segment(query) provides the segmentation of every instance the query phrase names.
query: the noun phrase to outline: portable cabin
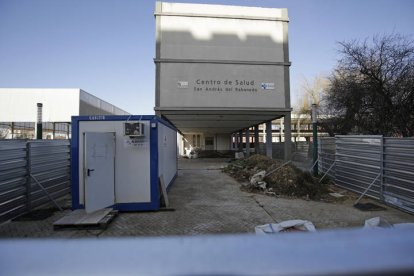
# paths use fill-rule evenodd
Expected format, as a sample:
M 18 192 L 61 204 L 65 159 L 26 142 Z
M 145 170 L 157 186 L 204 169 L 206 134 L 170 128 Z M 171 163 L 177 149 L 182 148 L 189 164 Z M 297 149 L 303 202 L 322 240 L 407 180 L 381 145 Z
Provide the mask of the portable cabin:
M 122 211 L 156 210 L 160 209 L 160 199 L 161 191 L 159 182 L 161 177 L 168 191 L 177 174 L 177 131 L 175 127 L 155 115 L 136 115 L 116 116 L 99 115 L 95 116 L 72 116 L 72 140 L 71 144 L 72 160 L 72 209 L 85 209 L 87 213 L 107 207 Z

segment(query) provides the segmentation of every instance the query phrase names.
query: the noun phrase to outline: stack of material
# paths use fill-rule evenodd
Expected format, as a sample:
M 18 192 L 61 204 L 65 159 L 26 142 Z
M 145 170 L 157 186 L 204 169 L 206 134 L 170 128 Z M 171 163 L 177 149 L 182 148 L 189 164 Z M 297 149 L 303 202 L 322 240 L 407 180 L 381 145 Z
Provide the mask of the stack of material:
M 246 159 L 240 160 L 236 160 L 230 163 L 223 171 L 241 182 L 250 182 L 247 184 L 243 185 L 244 189 L 251 192 L 258 191 L 263 191 L 267 194 L 271 194 L 292 197 L 302 197 L 307 199 L 318 200 L 329 194 L 329 185 L 326 183 L 318 183 L 318 179 L 314 178 L 309 172 L 304 172 L 292 165 L 279 160 L 275 160 L 261 155 L 254 155 Z

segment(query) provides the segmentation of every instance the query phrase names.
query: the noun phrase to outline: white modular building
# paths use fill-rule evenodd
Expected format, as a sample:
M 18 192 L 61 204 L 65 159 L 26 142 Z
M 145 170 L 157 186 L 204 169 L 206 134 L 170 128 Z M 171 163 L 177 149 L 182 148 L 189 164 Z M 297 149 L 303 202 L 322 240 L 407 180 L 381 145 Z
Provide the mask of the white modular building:
M 72 173 L 72 209 L 85 209 L 89 213 L 107 207 L 111 207 L 120 211 L 159 210 L 161 204 L 160 199 L 162 184 L 168 190 L 177 175 L 177 146 L 176 142 L 177 132 L 175 128 L 167 122 L 154 115 L 136 115 L 122 116 L 101 115 L 97 116 L 74 116 L 72 122 L 73 136 L 71 146 L 72 157 L 71 161 Z
M 20 139 L 18 138 L 33 139 L 35 136 L 35 127 L 37 120 L 37 104 L 42 103 L 43 139 L 66 139 L 70 137 L 70 130 L 71 116 L 92 115 L 128 115 L 129 113 L 79 88 L 0 88 L 0 139 Z

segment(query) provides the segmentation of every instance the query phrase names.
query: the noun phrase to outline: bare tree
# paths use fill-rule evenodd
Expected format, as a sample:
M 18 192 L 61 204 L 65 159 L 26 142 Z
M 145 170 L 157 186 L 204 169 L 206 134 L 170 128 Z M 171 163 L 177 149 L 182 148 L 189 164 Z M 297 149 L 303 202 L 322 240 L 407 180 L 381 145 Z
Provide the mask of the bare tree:
M 325 114 L 325 104 L 324 99 L 326 98 L 325 94 L 330 84 L 330 80 L 326 77 L 322 75 L 318 75 L 311 81 L 305 78 L 303 80 L 301 86 L 300 95 L 297 102 L 298 102 L 294 109 L 298 116 L 298 132 L 300 132 L 299 127 L 303 116 L 306 115 L 310 116 L 311 114 L 312 104 L 316 104 L 320 110 L 320 114 Z M 330 133 L 329 129 L 326 130 L 329 134 Z
M 331 78 L 331 83 L 326 98 L 330 112 L 336 116 L 326 123 L 335 125 L 339 133 L 357 132 L 364 134 L 376 134 L 406 136 L 414 136 L 414 45 L 413 41 L 399 34 L 390 34 L 392 35 L 375 36 L 372 40 L 343 42 L 339 43 L 341 57 Z

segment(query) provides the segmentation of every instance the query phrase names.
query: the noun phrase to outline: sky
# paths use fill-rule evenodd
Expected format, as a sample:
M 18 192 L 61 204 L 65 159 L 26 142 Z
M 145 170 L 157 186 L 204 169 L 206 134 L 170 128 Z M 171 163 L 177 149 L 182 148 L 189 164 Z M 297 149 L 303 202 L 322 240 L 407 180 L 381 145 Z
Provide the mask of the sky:
M 155 23 L 154 14 L 155 0 L 0 0 L 0 87 L 7 88 L 15 87 L 24 88 L 80 88 L 133 114 L 154 114 L 155 90 L 155 66 L 153 62 L 155 55 Z M 399 33 L 414 38 L 414 1 L 410 0 L 241 0 L 190 0 L 166 1 L 167 2 L 181 2 L 265 7 L 272 8 L 288 8 L 289 20 L 289 49 L 292 65 L 290 69 L 291 99 L 293 106 L 297 101 L 304 78 L 311 82 L 318 75 L 329 75 L 338 60 L 338 42 L 356 39 L 362 40 L 377 34 Z

